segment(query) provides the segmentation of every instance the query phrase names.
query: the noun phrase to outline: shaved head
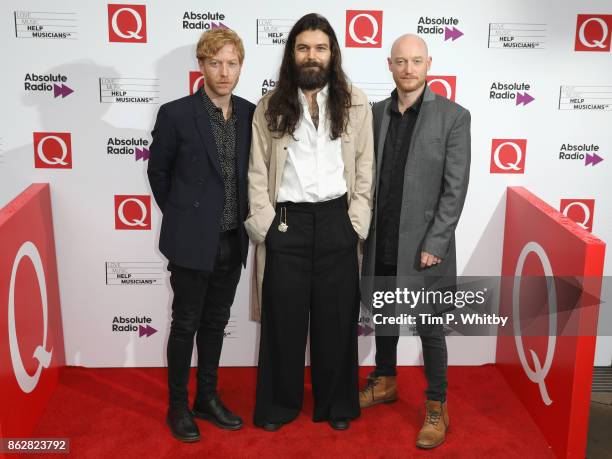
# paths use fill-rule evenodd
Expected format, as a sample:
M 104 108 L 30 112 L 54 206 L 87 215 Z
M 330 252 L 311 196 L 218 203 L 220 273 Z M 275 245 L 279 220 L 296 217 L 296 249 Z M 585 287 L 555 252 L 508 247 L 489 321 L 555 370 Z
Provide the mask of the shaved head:
M 408 33 L 401 36 L 396 39 L 393 43 L 391 50 L 391 56 L 392 58 L 403 50 L 407 48 L 418 50 L 424 58 L 428 58 L 428 48 L 426 43 L 420 36 L 413 34 Z
M 426 43 L 420 36 L 413 34 L 405 34 L 396 39 L 391 48 L 391 55 L 388 59 L 388 63 L 389 69 L 392 73 L 398 91 L 404 94 L 417 94 L 422 91 L 426 83 L 427 73 L 431 66 L 431 58 L 428 53 L 428 48 Z

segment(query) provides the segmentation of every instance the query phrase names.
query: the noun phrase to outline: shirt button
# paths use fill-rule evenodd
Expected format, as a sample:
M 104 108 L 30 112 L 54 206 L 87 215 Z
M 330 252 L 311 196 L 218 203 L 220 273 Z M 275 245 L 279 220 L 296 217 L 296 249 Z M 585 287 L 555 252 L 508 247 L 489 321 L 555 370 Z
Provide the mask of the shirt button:
M 193 207 L 198 208 L 200 204 L 199 201 L 195 201 L 193 204 Z
M 198 184 L 202 184 L 204 183 L 204 179 L 203 178 L 199 178 L 197 182 Z

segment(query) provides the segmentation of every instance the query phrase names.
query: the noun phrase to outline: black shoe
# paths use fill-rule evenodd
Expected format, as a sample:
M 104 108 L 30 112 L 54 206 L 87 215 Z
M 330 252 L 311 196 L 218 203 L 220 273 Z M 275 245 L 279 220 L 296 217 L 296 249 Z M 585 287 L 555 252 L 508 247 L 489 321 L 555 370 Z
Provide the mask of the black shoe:
M 266 422 L 260 423 L 256 422 L 254 423 L 256 427 L 259 427 L 266 431 L 273 432 L 278 430 L 285 424 L 281 423 Z
M 192 414 L 187 407 L 170 407 L 168 411 L 166 422 L 170 429 L 174 437 L 184 442 L 195 442 L 200 440 L 200 432 L 198 427 L 193 418 Z
M 241 418 L 233 413 L 224 406 L 217 394 L 213 398 L 207 401 L 199 403 L 195 402 L 193 411 L 195 416 L 202 419 L 210 421 L 220 428 L 228 430 L 237 430 L 243 427 L 243 422 Z
M 328 421 L 330 426 L 334 429 L 337 430 L 346 430 L 350 427 L 350 423 L 348 419 L 341 418 L 339 419 L 331 419 Z

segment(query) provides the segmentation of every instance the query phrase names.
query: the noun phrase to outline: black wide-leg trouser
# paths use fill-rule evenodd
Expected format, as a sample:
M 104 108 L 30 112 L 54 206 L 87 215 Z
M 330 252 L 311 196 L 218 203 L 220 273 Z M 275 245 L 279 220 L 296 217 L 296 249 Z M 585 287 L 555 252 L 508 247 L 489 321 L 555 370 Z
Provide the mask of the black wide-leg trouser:
M 310 321 L 311 378 L 314 401 L 313 421 L 344 418 L 353 419 L 360 414 L 358 395 L 358 363 L 357 332 L 359 305 L 357 246 L 358 237 L 348 217 L 346 195 L 332 200 L 319 203 L 278 203 L 276 216 L 266 236 L 266 260 L 262 296 L 262 311 L 259 361 L 254 422 L 259 425 L 266 422 L 285 423 L 296 418 L 301 410 L 304 390 L 304 370 L 305 350 Z M 281 220 L 289 227 L 286 232 L 279 231 Z

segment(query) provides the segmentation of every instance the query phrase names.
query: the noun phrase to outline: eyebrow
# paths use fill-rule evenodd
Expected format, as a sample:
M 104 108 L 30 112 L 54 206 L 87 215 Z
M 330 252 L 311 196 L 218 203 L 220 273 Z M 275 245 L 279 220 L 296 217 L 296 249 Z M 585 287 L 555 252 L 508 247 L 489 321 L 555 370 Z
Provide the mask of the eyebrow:
M 299 42 L 301 43 L 296 43 L 296 47 L 304 46 L 311 47 L 324 47 L 329 48 L 330 45 L 326 43 L 318 43 L 311 45 L 307 43 Z

